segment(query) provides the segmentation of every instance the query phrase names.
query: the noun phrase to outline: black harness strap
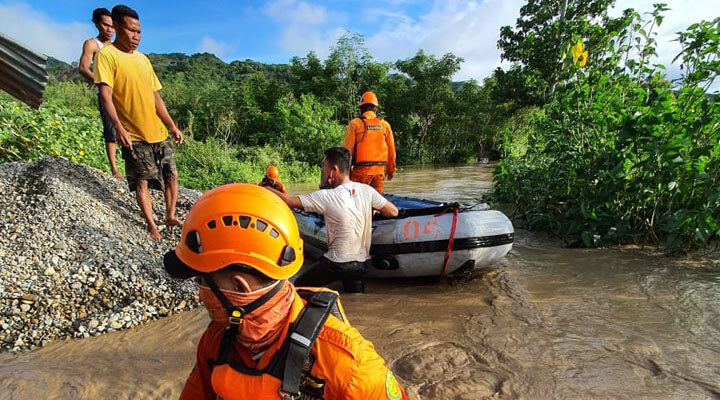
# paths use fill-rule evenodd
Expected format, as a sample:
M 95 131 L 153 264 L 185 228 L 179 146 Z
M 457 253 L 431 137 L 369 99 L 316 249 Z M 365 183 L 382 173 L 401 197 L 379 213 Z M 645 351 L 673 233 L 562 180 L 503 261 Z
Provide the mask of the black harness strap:
M 317 292 L 310 299 L 296 321 L 294 328 L 289 334 L 287 340 L 288 346 L 280 392 L 287 394 L 291 399 L 300 395 L 300 386 L 304 364 L 320 332 L 337 301 L 337 294 L 330 292 Z
M 222 337 L 218 353 L 217 359 L 211 362 L 211 366 L 226 364 L 230 363 L 230 358 L 233 346 L 237 333 L 239 329 L 239 325 L 235 324 L 229 324 L 226 328 L 224 333 Z

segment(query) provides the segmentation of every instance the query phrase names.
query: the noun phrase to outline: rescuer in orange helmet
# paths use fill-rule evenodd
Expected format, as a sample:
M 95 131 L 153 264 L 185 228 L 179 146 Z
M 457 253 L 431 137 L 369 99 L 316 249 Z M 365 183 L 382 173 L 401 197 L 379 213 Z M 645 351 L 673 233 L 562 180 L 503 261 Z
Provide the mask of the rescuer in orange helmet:
M 259 186 L 270 187 L 286 194 L 288 194 L 287 190 L 283 183 L 279 179 L 279 172 L 278 168 L 273 165 L 267 167 L 265 176 L 259 184 Z
M 353 119 L 348 125 L 343 145 L 350 150 L 352 157 L 352 165 L 351 180 L 367 184 L 371 186 L 382 194 L 384 178 L 391 180 L 394 175 L 396 166 L 395 162 L 396 156 L 393 133 L 389 123 L 377 115 L 379 104 L 377 97 L 373 92 L 368 91 L 362 94 L 359 104 L 361 116 Z
M 212 318 L 198 345 L 196 365 L 185 384 L 180 399 L 324 399 L 329 400 L 352 399 L 408 399 L 370 341 L 365 340 L 358 331 L 349 325 L 336 292 L 325 289 L 297 288 L 287 280 L 298 271 L 303 263 L 303 244 L 294 215 L 284 202 L 270 191 L 252 184 L 228 184 L 205 193 L 191 209 L 184 224 L 180 244 L 164 256 L 165 270 L 174 277 L 184 279 L 195 277 L 200 289 L 199 296 Z

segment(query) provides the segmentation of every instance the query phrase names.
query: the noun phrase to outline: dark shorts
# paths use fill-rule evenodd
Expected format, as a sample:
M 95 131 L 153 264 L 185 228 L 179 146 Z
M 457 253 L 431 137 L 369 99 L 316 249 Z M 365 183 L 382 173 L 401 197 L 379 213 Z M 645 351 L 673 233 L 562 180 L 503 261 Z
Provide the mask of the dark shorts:
M 103 126 L 103 137 L 105 142 L 112 142 L 112 143 L 116 142 L 116 134 L 114 126 L 107 113 L 100 98 L 98 96 L 98 105 L 101 118 Z
M 132 150 L 126 147 L 122 147 L 122 157 L 125 162 L 126 177 L 131 191 L 136 191 L 138 181 L 144 180 L 148 182 L 148 187 L 157 190 L 164 190 L 164 183 L 169 180 L 176 171 L 173 146 L 169 137 L 165 140 L 157 143 L 149 143 L 137 141 L 132 142 Z
M 316 261 L 308 266 L 303 268 L 294 278 L 294 284 L 297 286 L 323 286 L 336 281 L 342 281 L 344 292 L 354 293 L 363 291 L 362 277 L 366 274 L 368 262 L 362 262 L 358 261 L 339 263 L 334 262 L 323 256 Z

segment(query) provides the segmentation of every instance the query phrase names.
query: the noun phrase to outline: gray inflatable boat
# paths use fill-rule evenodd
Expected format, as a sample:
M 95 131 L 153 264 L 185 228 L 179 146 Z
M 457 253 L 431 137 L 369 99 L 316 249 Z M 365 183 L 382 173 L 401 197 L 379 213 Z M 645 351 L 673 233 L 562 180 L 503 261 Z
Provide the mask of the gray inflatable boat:
M 398 207 L 400 213 L 398 217 L 389 219 L 376 216 L 372 224 L 373 231 L 371 249 L 372 264 L 367 273 L 368 277 L 388 278 L 467 274 L 474 269 L 492 265 L 506 255 L 512 247 L 514 231 L 511 221 L 502 213 L 482 205 L 471 208 L 463 208 L 456 203 L 444 203 L 386 194 L 384 196 Z M 301 234 L 305 243 L 306 257 L 312 260 L 327 252 L 327 237 L 323 216 L 312 213 L 295 212 Z

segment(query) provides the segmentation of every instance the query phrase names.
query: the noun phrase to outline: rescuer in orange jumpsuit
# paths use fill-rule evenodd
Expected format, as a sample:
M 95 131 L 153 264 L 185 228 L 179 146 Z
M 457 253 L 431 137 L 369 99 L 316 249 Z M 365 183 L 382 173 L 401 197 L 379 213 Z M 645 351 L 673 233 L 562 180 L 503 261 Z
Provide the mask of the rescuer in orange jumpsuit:
M 198 344 L 196 365 L 185 384 L 180 399 L 258 399 L 351 400 L 408 399 L 392 373 L 369 341 L 348 323 L 336 292 L 320 288 L 297 288 L 287 280 L 297 272 L 303 263 L 303 244 L 294 215 L 282 199 L 269 190 L 250 184 L 228 184 L 204 193 L 191 209 L 184 224 L 180 244 L 164 256 L 165 270 L 174 277 L 184 279 L 195 277 L 200 289 L 199 294 L 212 319 Z
M 279 179 L 279 171 L 277 167 L 271 165 L 267 167 L 265 176 L 259 184 L 259 186 L 267 187 L 271 187 L 283 193 L 288 194 L 287 190 L 283 183 Z
M 370 185 L 382 194 L 384 179 L 387 175 L 388 181 L 393 178 L 396 166 L 395 162 L 396 156 L 393 133 L 389 123 L 377 115 L 379 105 L 377 97 L 373 92 L 368 91 L 362 94 L 359 104 L 361 116 L 350 121 L 345 135 L 344 146 L 350 150 L 353 160 L 352 165 L 351 180 Z

